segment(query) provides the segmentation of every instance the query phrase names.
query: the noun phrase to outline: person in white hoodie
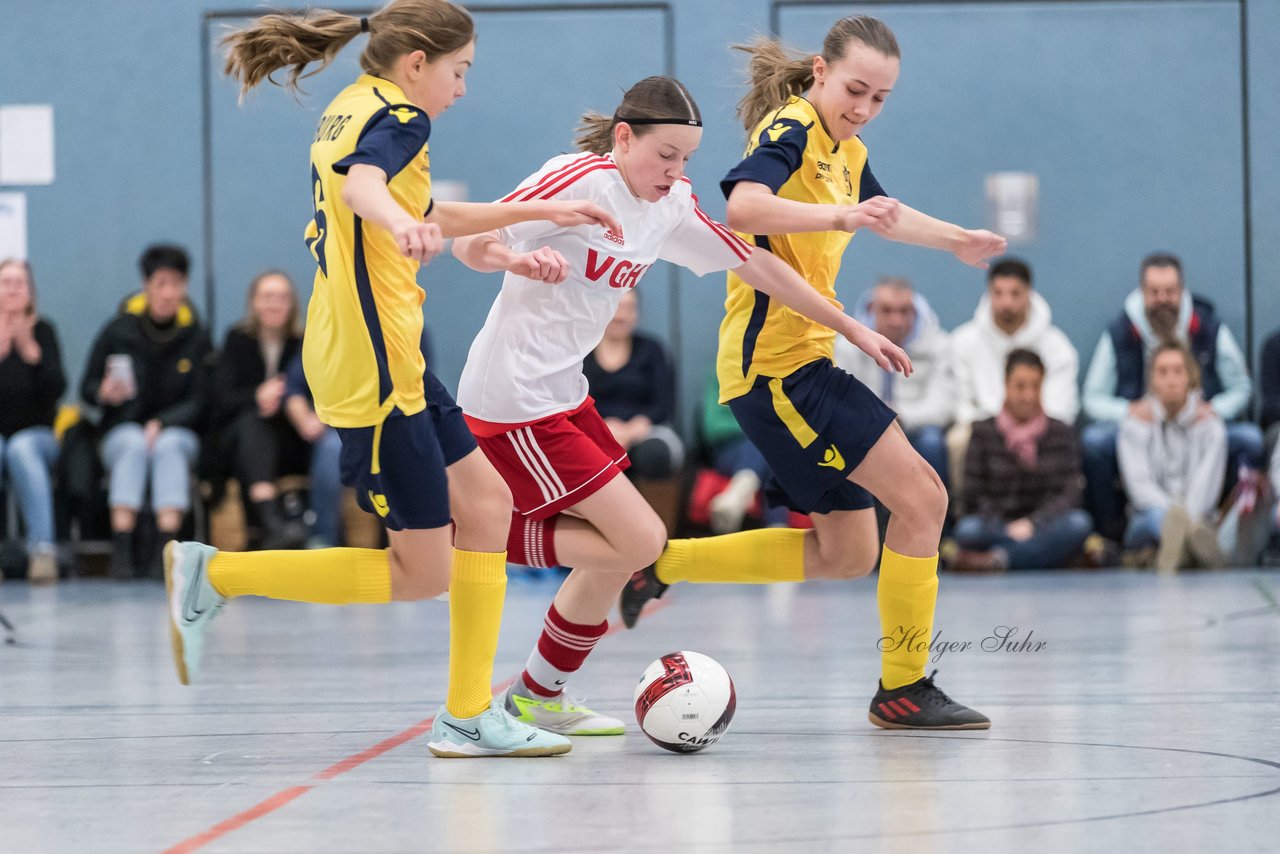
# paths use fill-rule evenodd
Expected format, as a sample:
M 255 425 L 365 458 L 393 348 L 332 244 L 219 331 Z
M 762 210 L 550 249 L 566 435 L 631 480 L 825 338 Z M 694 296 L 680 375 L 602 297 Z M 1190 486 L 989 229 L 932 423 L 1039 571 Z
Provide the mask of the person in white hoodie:
M 1171 253 L 1155 252 L 1143 259 L 1140 270 L 1140 287 L 1127 295 L 1123 309 L 1104 331 L 1096 345 L 1084 382 L 1083 405 L 1090 422 L 1082 434 L 1083 467 L 1086 479 L 1086 506 L 1105 537 L 1116 538 L 1123 520 L 1123 507 L 1115 487 L 1117 473 L 1116 438 L 1120 422 L 1127 416 L 1150 417 L 1144 384 L 1152 354 L 1163 341 L 1178 341 L 1189 349 L 1200 368 L 1202 408 L 1218 414 L 1227 424 L 1228 449 L 1227 488 L 1233 483 L 1239 463 L 1261 469 L 1264 451 L 1262 433 L 1256 424 L 1235 420 L 1246 416 L 1252 393 L 1252 384 L 1243 353 L 1226 324 L 1217 317 L 1212 303 L 1192 294 L 1185 286 L 1180 259 Z
M 1211 408 L 1202 407 L 1200 368 L 1192 353 L 1178 342 L 1160 344 L 1152 355 L 1148 381 L 1149 393 L 1145 399 L 1151 418 L 1142 417 L 1135 413 L 1126 415 L 1120 426 L 1117 452 L 1123 484 L 1134 511 L 1125 534 L 1125 551 L 1143 556 L 1134 563 L 1148 563 L 1153 554 L 1160 571 L 1172 571 L 1187 563 L 1188 552 L 1202 566 L 1221 566 L 1223 558 L 1210 520 L 1221 493 L 1226 472 L 1227 444 L 1225 421 Z
M 881 400 L 895 409 L 898 421 L 911 444 L 947 483 L 949 478 L 945 431 L 954 418 L 955 399 L 948 371 L 950 341 L 928 301 L 904 277 L 884 277 L 858 299 L 854 317 L 904 349 L 912 362 L 914 370 L 911 378 L 905 380 L 880 368 L 875 361 L 859 350 L 838 340 L 835 349 L 835 363 L 870 388 Z
M 1079 412 L 1078 377 L 1078 353 L 1068 337 L 1052 323 L 1052 313 L 1047 300 L 1033 289 L 1032 271 L 1027 263 L 1011 256 L 993 264 L 987 274 L 988 286 L 971 320 L 951 333 L 951 374 L 956 401 L 955 423 L 946 436 L 951 466 L 951 486 L 954 492 L 962 488 L 963 464 L 973 422 L 996 416 L 1003 408 L 1005 389 L 1005 364 L 1010 351 L 1028 348 L 1039 355 L 1046 367 L 1043 385 L 1043 409 L 1049 417 L 1073 425 Z

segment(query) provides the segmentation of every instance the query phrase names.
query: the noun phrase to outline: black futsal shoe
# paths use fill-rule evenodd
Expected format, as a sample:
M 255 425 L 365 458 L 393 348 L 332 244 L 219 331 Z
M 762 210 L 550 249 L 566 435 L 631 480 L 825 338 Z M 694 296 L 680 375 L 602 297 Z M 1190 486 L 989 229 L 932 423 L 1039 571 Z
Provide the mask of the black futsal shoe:
M 655 565 L 651 565 L 642 570 L 635 572 L 622 591 L 620 599 L 620 615 L 625 626 L 629 629 L 634 627 L 642 609 L 649 600 L 661 598 L 669 586 L 657 578 Z
M 936 670 L 928 676 L 907 685 L 891 690 L 885 689 L 882 682 L 871 704 L 868 716 L 870 722 L 879 727 L 889 729 L 951 730 L 990 729 L 990 720 L 984 715 L 953 700 L 933 683 Z

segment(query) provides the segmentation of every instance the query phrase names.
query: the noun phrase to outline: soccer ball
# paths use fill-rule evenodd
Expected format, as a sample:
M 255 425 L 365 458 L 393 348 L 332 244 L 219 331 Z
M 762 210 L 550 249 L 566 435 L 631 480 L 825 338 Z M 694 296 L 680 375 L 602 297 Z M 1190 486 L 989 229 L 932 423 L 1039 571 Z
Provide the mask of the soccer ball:
M 644 672 L 635 690 L 635 713 L 642 731 L 658 746 L 674 752 L 687 753 L 699 751 L 716 743 L 728 728 L 735 712 L 736 698 L 732 680 L 723 667 L 711 657 L 695 652 L 677 651 L 665 655 L 651 663 Z

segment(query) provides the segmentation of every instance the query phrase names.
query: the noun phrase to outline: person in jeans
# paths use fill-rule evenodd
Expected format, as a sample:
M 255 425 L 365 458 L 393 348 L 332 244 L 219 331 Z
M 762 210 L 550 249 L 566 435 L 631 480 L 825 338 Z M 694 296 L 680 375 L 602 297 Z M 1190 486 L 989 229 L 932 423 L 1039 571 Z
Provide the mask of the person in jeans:
M 1080 507 L 1082 495 L 1080 457 L 1074 431 L 1067 424 L 1044 414 L 1041 393 L 1046 367 L 1035 351 L 1015 348 L 1006 359 L 1004 403 L 998 416 L 975 422 L 966 455 L 963 500 L 965 514 L 957 523 L 953 534 L 960 548 L 952 569 L 988 571 L 1060 568 L 1077 556 L 1092 530 L 1092 520 Z
M 301 354 L 289 363 L 285 371 L 284 412 L 297 434 L 311 446 L 309 498 L 314 520 L 307 543 L 308 548 L 327 548 L 341 544 L 341 505 L 342 489 L 340 463 L 341 441 L 336 430 L 323 423 L 315 410 L 314 401 L 305 377 Z
M 1154 252 L 1142 260 L 1138 288 L 1126 295 L 1122 309 L 1103 332 L 1095 348 L 1083 385 L 1084 410 L 1091 422 L 1082 433 L 1083 465 L 1086 476 L 1086 504 L 1105 536 L 1116 538 L 1123 527 L 1123 504 L 1115 486 L 1118 469 L 1117 435 L 1128 416 L 1150 423 L 1154 420 L 1145 382 L 1154 352 L 1165 341 L 1178 341 L 1191 352 L 1200 367 L 1199 405 L 1202 418 L 1216 413 L 1226 424 L 1229 466 L 1225 486 L 1233 485 L 1238 465 L 1262 469 L 1264 441 L 1258 425 L 1246 420 L 1252 395 L 1252 383 L 1244 354 L 1227 325 L 1217 314 L 1212 303 L 1187 289 L 1180 259 L 1171 253 Z
M 993 262 L 987 273 L 987 287 L 971 319 L 950 333 L 950 370 L 955 398 L 955 422 L 947 432 L 947 448 L 952 470 L 950 488 L 962 495 L 965 453 L 974 421 L 995 417 L 1002 409 L 1008 353 L 1016 349 L 1029 349 L 1041 356 L 1046 368 L 1042 397 L 1047 416 L 1072 425 L 1078 416 L 1078 354 L 1073 343 L 1059 327 L 1053 325 L 1053 312 L 1047 299 L 1034 287 L 1032 269 L 1027 262 L 1011 256 Z
M 267 549 L 297 548 L 305 542 L 307 531 L 300 521 L 287 521 L 278 503 L 277 479 L 282 475 L 306 472 L 310 446 L 291 424 L 284 410 L 287 366 L 301 354 L 302 336 L 294 284 L 283 271 L 271 270 L 256 276 L 249 288 L 246 317 L 229 331 L 217 363 L 213 385 L 213 426 L 220 458 L 227 461 L 241 488 L 241 494 L 258 529 L 260 547 Z
M 101 411 L 100 453 L 109 478 L 108 498 L 113 536 L 112 575 L 118 579 L 155 571 L 163 543 L 176 537 L 191 503 L 191 468 L 198 456 L 208 393 L 209 338 L 187 299 L 189 260 L 185 249 L 169 245 L 152 245 L 144 251 L 139 261 L 143 280 L 142 291 L 125 300 L 118 315 L 104 326 L 94 341 L 82 378 L 81 397 Z M 159 537 L 154 549 L 135 549 L 135 531 L 138 514 L 146 502 L 148 491 Z
M 1220 566 L 1224 561 L 1210 520 L 1222 492 L 1227 465 L 1228 441 L 1226 424 L 1214 410 L 1203 407 L 1200 366 L 1190 349 L 1171 341 L 1157 347 L 1151 358 L 1148 382 L 1150 393 L 1145 399 L 1147 414 L 1132 412 L 1121 423 L 1117 451 L 1124 489 L 1134 510 L 1123 541 L 1132 563 L 1147 564 L 1154 554 L 1158 569 L 1170 572 L 1185 564 L 1189 555 L 1203 566 Z
M 54 542 L 53 497 L 50 474 L 59 452 L 52 428 L 58 401 L 67 385 L 54 326 L 37 314 L 32 271 L 26 260 L 8 259 L 0 262 L 0 481 L 16 493 L 26 529 L 28 556 L 28 579 L 33 583 L 56 583 L 58 572 Z

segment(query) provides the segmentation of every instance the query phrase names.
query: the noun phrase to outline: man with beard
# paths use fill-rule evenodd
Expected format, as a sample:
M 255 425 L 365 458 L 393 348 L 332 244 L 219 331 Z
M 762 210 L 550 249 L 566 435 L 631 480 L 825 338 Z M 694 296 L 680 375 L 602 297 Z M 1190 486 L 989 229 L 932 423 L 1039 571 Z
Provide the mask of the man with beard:
M 1022 348 L 1035 352 L 1044 361 L 1043 392 L 1044 410 L 1048 416 L 1072 425 L 1078 416 L 1078 353 L 1066 335 L 1052 324 L 1052 314 L 1047 300 L 1033 289 L 1031 268 L 1023 260 L 1009 257 L 993 263 L 987 274 L 987 291 L 981 299 L 972 319 L 952 332 L 951 369 L 957 405 L 955 423 L 946 436 L 951 469 L 950 485 L 953 494 L 963 494 L 964 461 L 973 423 L 997 416 L 1003 409 L 1005 394 L 1005 368 L 1009 352 Z
M 1216 414 L 1228 422 L 1228 489 L 1241 461 L 1258 468 L 1263 458 L 1263 436 L 1256 424 L 1232 421 L 1246 415 L 1253 388 L 1243 353 L 1226 325 L 1216 316 L 1213 304 L 1185 289 L 1181 261 L 1174 254 L 1159 252 L 1146 256 L 1140 268 L 1140 288 L 1130 293 L 1119 316 L 1109 325 L 1096 346 L 1084 383 L 1084 410 L 1092 422 L 1082 435 L 1087 507 L 1102 534 L 1116 540 L 1124 525 L 1123 498 L 1116 488 L 1118 469 L 1116 443 L 1119 425 L 1127 414 L 1146 422 L 1155 420 L 1146 396 L 1145 379 L 1151 354 L 1164 342 L 1178 342 L 1190 349 L 1201 369 L 1204 394 L 1197 417 L 1202 420 Z

